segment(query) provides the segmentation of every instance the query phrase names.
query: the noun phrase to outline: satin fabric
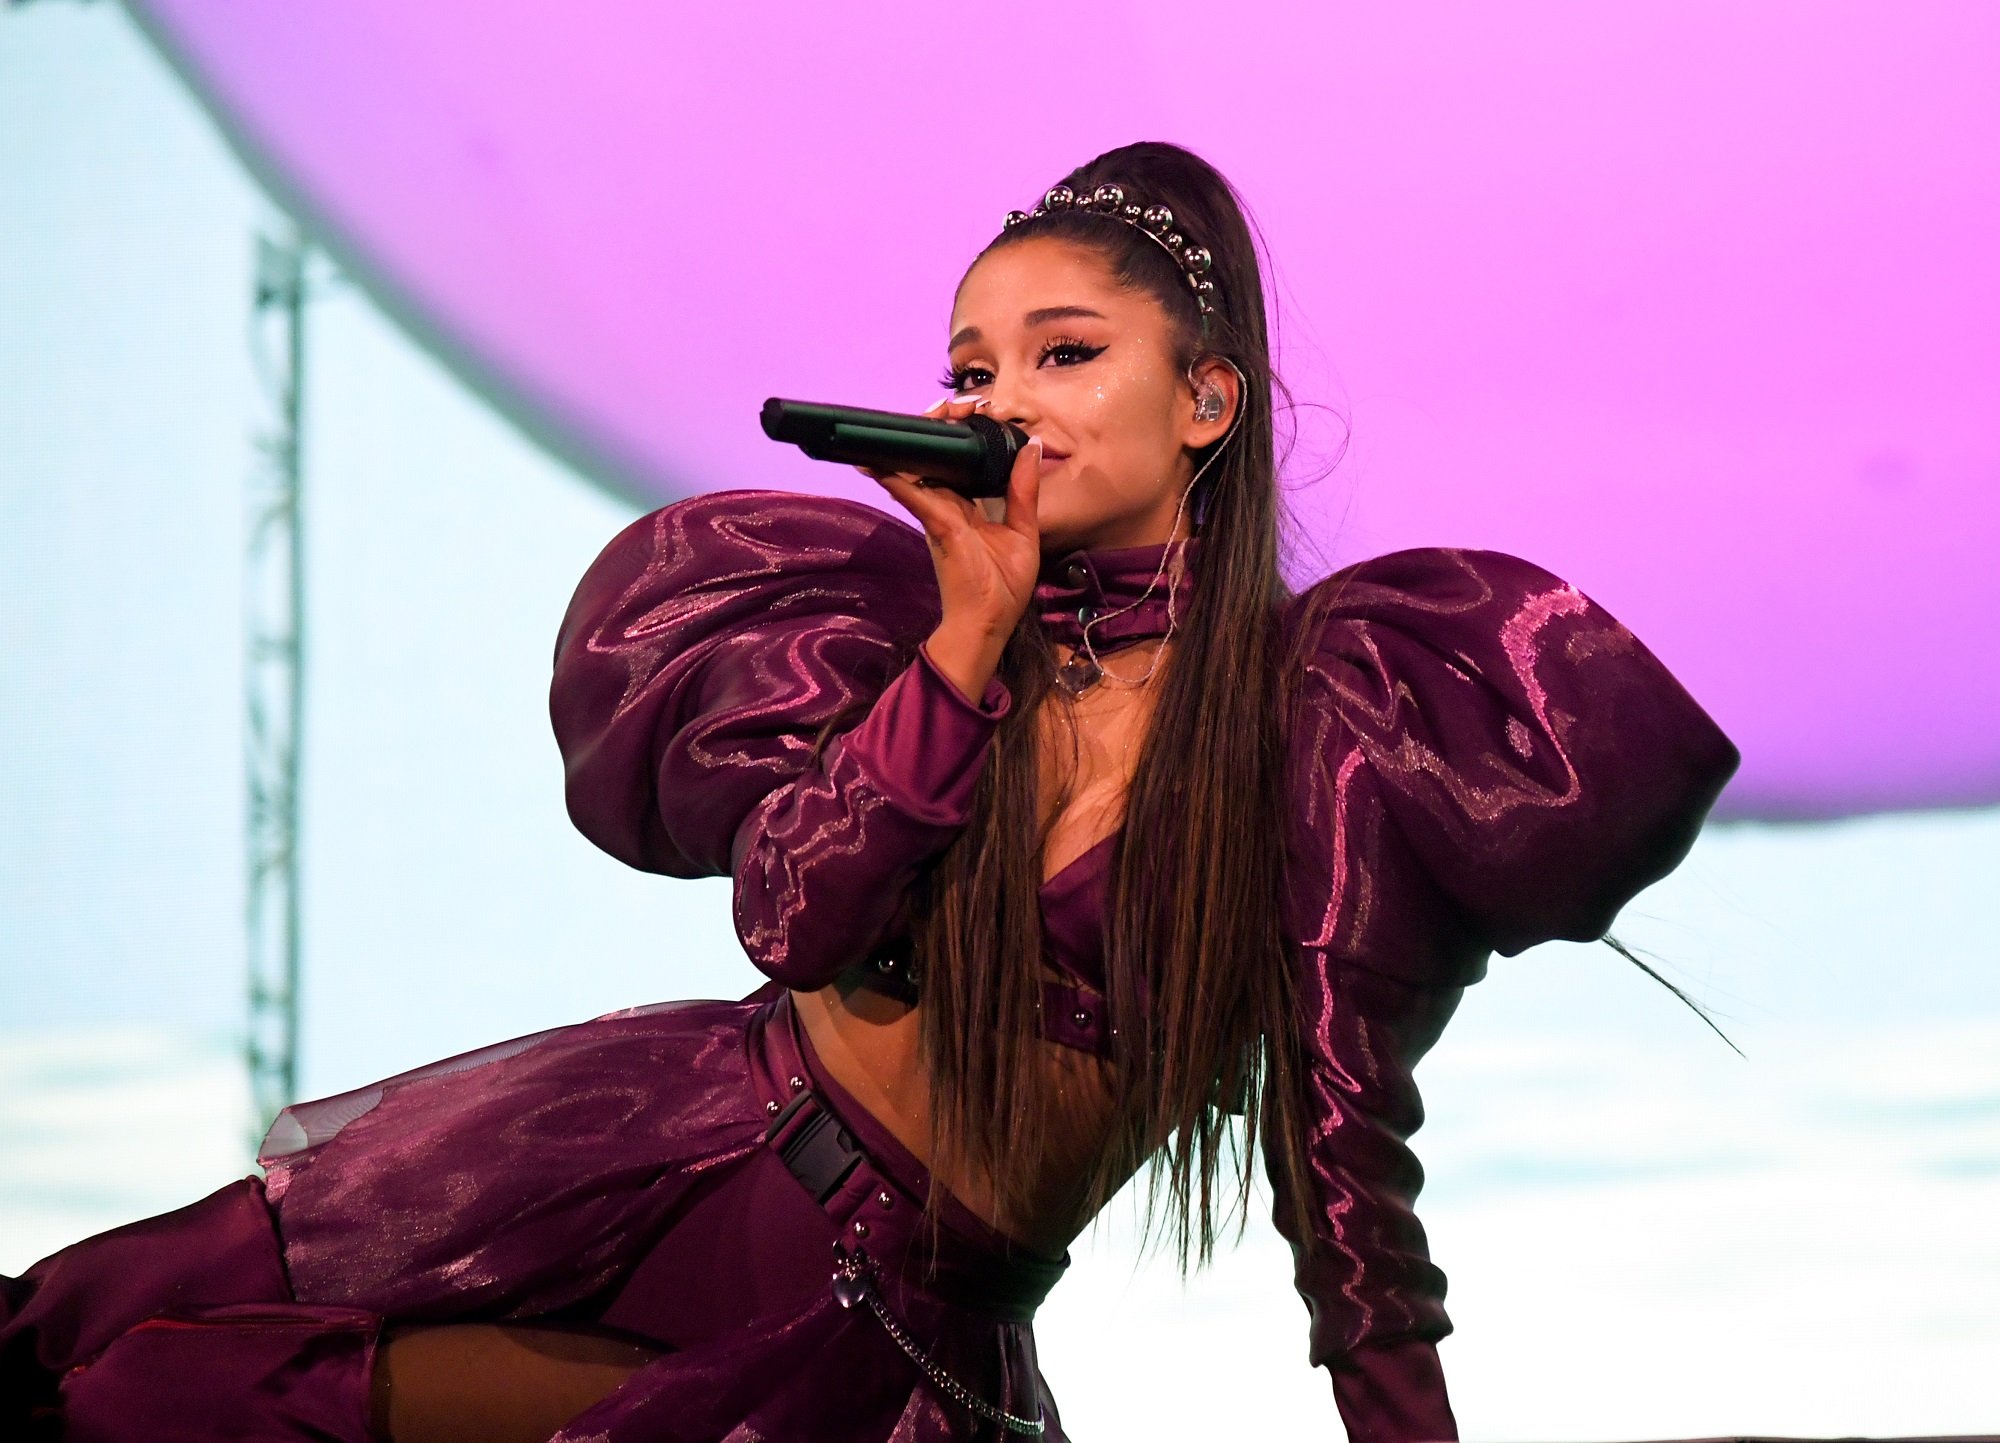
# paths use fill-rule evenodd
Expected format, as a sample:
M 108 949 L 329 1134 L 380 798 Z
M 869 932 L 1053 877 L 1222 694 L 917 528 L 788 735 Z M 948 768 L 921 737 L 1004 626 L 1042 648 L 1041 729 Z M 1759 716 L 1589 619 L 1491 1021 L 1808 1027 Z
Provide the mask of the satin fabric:
M 1407 1142 L 1424 1115 L 1412 1072 L 1492 953 L 1601 936 L 1623 903 L 1679 863 L 1740 759 L 1737 749 L 1649 649 L 1592 599 L 1532 562 L 1493 551 L 1425 547 L 1347 566 L 1292 599 L 1282 619 L 1300 695 L 1287 722 L 1293 797 L 1288 898 L 1313 1104 L 1314 1237 L 1293 1236 L 1296 1284 L 1310 1311 L 1309 1358 L 1332 1372 L 1337 1402 L 1357 1438 L 1454 1435 L 1431 1345 L 1450 1332 L 1444 1284 L 1413 1208 L 1423 1174 Z M 940 615 L 926 547 L 917 531 L 871 506 L 775 492 L 720 492 L 667 506 L 628 526 L 585 575 L 562 625 L 551 705 L 576 825 L 599 846 L 640 869 L 734 875 L 738 922 L 754 962 L 790 986 L 818 987 L 907 946 L 906 885 L 966 823 L 973 781 L 1012 699 L 996 678 L 976 701 L 958 694 L 916 647 Z M 1196 542 L 1179 590 L 1144 588 L 1161 570 L 1161 546 L 1045 557 L 1034 600 L 1044 624 L 1073 645 L 1085 618 L 1117 611 L 1120 642 L 1165 634 L 1169 603 L 1188 605 L 1200 559 Z M 1101 981 L 1107 843 L 1043 887 L 1045 949 L 1079 985 L 1066 1039 L 1087 1046 L 1107 1021 L 1089 986 Z
M 836 1244 L 868 1259 L 887 1307 L 929 1358 L 977 1396 L 1043 1423 L 1050 1443 L 1066 1436 L 1034 1352 L 1033 1311 L 1068 1263 L 1024 1254 L 952 1200 L 935 1241 L 916 1224 L 928 1178 L 920 1162 L 823 1072 L 783 989 L 770 985 L 744 1001 L 660 1004 L 522 1038 L 290 1111 L 266 1155 L 266 1177 L 233 1184 L 192 1207 L 81 1242 L 5 1283 L 0 1310 L 0 1435 L 163 1443 L 234 1437 L 380 1443 L 369 1422 L 372 1361 L 386 1323 L 515 1321 L 609 1332 L 666 1351 L 552 1436 L 555 1443 L 656 1443 L 660 1440 L 940 1440 L 981 1437 L 969 1412 L 936 1391 L 868 1309 L 842 1307 L 830 1291 Z M 803 1091 L 822 1102 L 864 1155 L 839 1192 L 817 1203 L 765 1142 L 773 1117 Z
M 1451 1327 L 1414 1205 L 1423 1175 L 1407 1143 L 1424 1116 L 1412 1072 L 1492 953 L 1601 935 L 1625 900 L 1678 864 L 1738 759 L 1735 747 L 1641 642 L 1589 598 L 1531 563 L 1496 552 L 1423 548 L 1363 561 L 1313 585 L 1283 611 L 1298 704 L 1286 721 L 1292 777 L 1287 899 L 1311 1092 L 1312 1235 L 1291 1240 L 1312 1362 L 1326 1367 L 1350 1439 L 1382 1443 L 1457 1436 L 1434 1345 Z M 633 866 L 671 876 L 730 875 L 744 950 L 773 983 L 807 990 L 847 975 L 887 978 L 908 962 L 909 886 L 965 826 L 985 759 L 1013 700 L 997 677 L 977 699 L 960 694 L 919 649 L 940 608 L 922 535 L 873 507 L 787 493 L 721 491 L 661 508 L 621 531 L 585 573 L 558 632 L 550 702 L 572 820 L 596 845 Z M 750 1002 L 676 1004 L 539 1035 L 288 1113 L 267 1148 L 274 1237 L 300 1306 L 326 1308 L 324 1377 L 352 1379 L 367 1357 L 360 1317 L 596 1319 L 646 1268 L 731 1212 L 760 1216 L 777 1196 L 758 1138 L 769 1115 L 745 1065 Z M 954 1439 L 983 1436 L 974 1419 L 917 1381 L 907 1360 L 800 1273 L 800 1298 L 727 1331 L 758 1340 L 650 1370 L 623 1399 L 660 1437 Z M 1044 626 L 1071 642 L 1088 618 L 1099 651 L 1163 633 L 1199 574 L 1199 542 L 1182 579 L 1157 585 L 1162 547 L 1049 556 L 1035 591 Z M 1103 1044 L 1102 938 L 1113 837 L 1041 888 L 1046 953 L 1068 980 L 1047 994 L 1043 1031 L 1075 1047 Z M 0 1358 L 21 1356 L 29 1315 L 64 1309 L 131 1348 L 160 1294 L 48 1290 L 55 1275 L 79 1276 L 79 1254 L 7 1285 Z M 1031 1323 L 1003 1346 L 976 1313 L 942 1301 L 923 1321 L 968 1368 L 1033 1383 Z M 758 1406 L 796 1431 L 732 1433 Z M 741 1189 L 720 1212 L 699 1205 L 724 1173 Z M 837 1423 L 796 1432 L 812 1407 Z M 239 1304 L 272 1291 L 252 1279 Z

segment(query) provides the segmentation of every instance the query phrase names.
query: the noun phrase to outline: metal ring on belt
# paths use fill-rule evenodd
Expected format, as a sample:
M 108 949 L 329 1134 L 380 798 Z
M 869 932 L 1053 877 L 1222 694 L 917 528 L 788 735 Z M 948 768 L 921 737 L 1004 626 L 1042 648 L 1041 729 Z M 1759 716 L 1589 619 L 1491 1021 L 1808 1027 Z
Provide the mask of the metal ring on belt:
M 794 1076 L 794 1096 L 773 1118 L 763 1138 L 817 1203 L 825 1206 L 866 1161 L 866 1155 L 802 1079 Z M 882 1301 L 874 1283 L 874 1261 L 866 1251 L 844 1247 L 844 1236 L 834 1244 L 836 1264 L 830 1281 L 834 1297 L 845 1310 L 864 1303 L 896 1344 L 942 1392 L 968 1410 L 1014 1433 L 1040 1437 L 1046 1429 L 1045 1415 L 1038 1403 L 1034 1419 L 1021 1417 L 982 1400 L 929 1357 Z M 885 1180 L 879 1201 L 886 1206 L 892 1202 Z M 855 1223 L 858 1238 L 867 1237 L 865 1223 Z M 906 1208 L 919 1207 L 914 1199 L 903 1198 Z
M 1038 1402 L 1036 1417 L 1030 1420 L 1013 1414 L 980 1399 L 935 1363 L 910 1337 L 878 1297 L 873 1284 L 872 1262 L 865 1253 L 846 1253 L 836 1244 L 837 1262 L 832 1285 L 835 1298 L 843 1308 L 852 1308 L 856 1302 L 864 1302 L 896 1343 L 938 1388 L 970 1411 L 1015 1433 L 1040 1437 L 1046 1429 L 1045 1414 Z

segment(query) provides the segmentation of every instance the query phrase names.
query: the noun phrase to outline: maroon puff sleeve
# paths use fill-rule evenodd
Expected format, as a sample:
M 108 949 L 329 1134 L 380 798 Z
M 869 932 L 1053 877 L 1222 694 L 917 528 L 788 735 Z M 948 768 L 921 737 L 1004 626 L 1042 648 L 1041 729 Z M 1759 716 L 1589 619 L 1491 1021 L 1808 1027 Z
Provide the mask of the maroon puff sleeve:
M 1307 681 L 1342 724 L 1335 747 L 1356 746 L 1378 781 L 1380 800 L 1430 876 L 1504 957 L 1551 939 L 1599 939 L 1627 900 L 1678 865 L 1740 758 L 1736 748 L 1666 668 L 1633 634 L 1580 591 L 1531 563 L 1492 551 L 1416 548 L 1376 558 L 1327 577 L 1298 600 L 1303 614 L 1326 607 Z
M 559 629 L 550 710 L 565 765 L 569 815 L 589 840 L 636 868 L 677 876 L 732 875 L 738 933 L 753 964 L 788 987 L 812 990 L 869 956 L 896 928 L 910 883 L 964 826 L 995 727 L 1011 700 L 996 678 L 977 703 L 963 696 L 918 647 L 940 616 L 928 547 L 914 529 L 862 504 L 779 492 L 727 491 L 675 503 L 639 519 L 614 538 L 584 575 Z M 831 721 L 835 734 L 819 748 L 819 732 Z
M 1413 1071 L 1492 952 L 1511 955 L 1544 940 L 1599 938 L 1626 901 L 1679 864 L 1739 759 L 1736 747 L 1634 634 L 1575 588 L 1527 561 L 1487 550 L 1415 549 L 1372 559 L 1325 578 L 1295 600 L 1290 619 L 1305 661 L 1292 745 L 1298 799 L 1291 891 L 1312 1131 L 1309 1141 L 1315 1236 L 1309 1250 L 1280 1207 L 1277 1222 L 1295 1250 L 1297 1284 L 1312 1313 L 1311 1360 L 1332 1370 L 1337 1400 L 1354 1443 L 1457 1437 L 1433 1344 L 1448 1333 L 1444 1274 L 1431 1263 L 1414 1204 L 1424 1174 L 1406 1143 L 1424 1117 Z

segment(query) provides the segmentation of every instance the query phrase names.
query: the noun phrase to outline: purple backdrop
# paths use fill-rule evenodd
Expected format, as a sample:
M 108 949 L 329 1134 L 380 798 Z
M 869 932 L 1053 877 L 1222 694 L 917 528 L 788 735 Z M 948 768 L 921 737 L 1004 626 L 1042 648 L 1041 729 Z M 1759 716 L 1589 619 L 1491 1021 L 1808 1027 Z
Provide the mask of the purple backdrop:
M 245 160 L 407 324 L 525 427 L 603 482 L 642 499 L 753 484 L 881 497 L 854 473 L 813 463 L 762 438 L 756 407 L 770 393 L 915 409 L 934 397 L 952 285 L 1004 215 L 1091 154 L 1139 138 L 1178 140 L 1213 160 L 1245 194 L 1275 258 L 1280 363 L 1308 408 L 1289 474 L 1307 540 L 1301 573 L 1403 545 L 1456 543 L 1515 551 L 1570 577 L 1645 636 L 1742 745 L 1746 761 L 1717 815 L 1778 818 L 2000 801 L 2000 686 L 1994 666 L 2000 345 L 1999 7 L 1981 0 L 1904 7 L 1819 0 L 1423 7 L 1021 3 L 949 13 L 931 4 L 801 7 L 364 0 L 131 0 L 139 19 L 207 100 Z

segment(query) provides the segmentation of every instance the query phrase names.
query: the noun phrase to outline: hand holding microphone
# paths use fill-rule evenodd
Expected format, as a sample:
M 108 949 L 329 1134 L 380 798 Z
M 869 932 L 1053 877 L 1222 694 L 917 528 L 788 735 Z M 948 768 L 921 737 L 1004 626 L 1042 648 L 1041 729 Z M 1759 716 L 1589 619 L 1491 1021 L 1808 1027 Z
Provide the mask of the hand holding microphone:
M 767 435 L 799 444 L 809 456 L 850 463 L 884 487 L 922 524 L 935 569 L 943 618 L 923 645 L 931 660 L 970 700 L 979 700 L 997 667 L 1007 639 L 1031 600 L 1041 564 L 1037 513 L 1042 446 L 1018 427 L 979 414 L 983 400 L 946 397 L 919 417 L 772 399 L 765 404 L 763 422 Z M 994 486 L 995 453 L 1006 465 Z

